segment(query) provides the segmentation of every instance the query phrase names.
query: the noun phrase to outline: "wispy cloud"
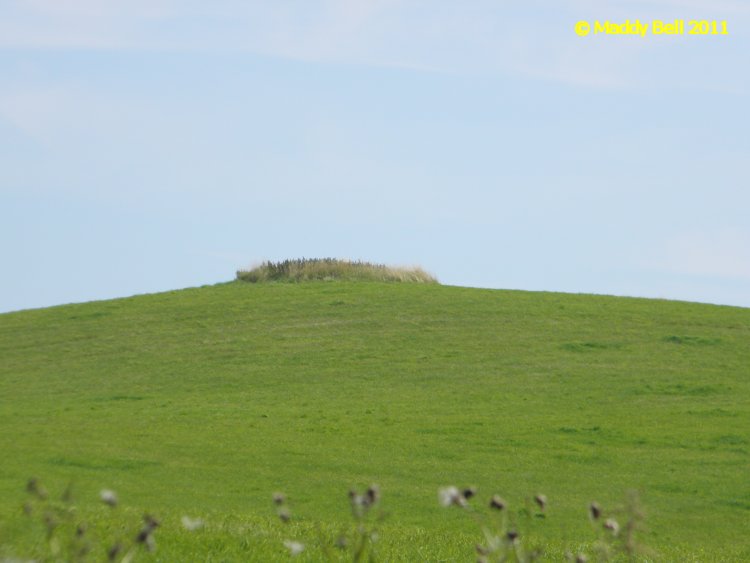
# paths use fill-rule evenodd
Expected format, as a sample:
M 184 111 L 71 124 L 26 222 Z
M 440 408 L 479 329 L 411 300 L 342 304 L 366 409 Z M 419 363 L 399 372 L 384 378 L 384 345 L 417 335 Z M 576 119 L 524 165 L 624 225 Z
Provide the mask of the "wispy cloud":
M 11 0 L 0 7 L 0 48 L 58 48 L 113 49 L 148 47 L 150 43 L 140 30 L 154 20 L 166 20 L 177 16 L 179 12 L 173 9 L 173 2 L 166 0 L 147 1 L 143 0 L 100 2 L 96 0 Z
M 575 37 L 572 26 L 578 18 L 615 17 L 692 17 L 696 11 L 702 17 L 732 16 L 736 34 L 750 17 L 749 5 L 737 1 L 661 0 L 637 2 L 601 2 L 570 0 L 554 4 L 532 2 L 522 8 L 511 2 L 416 2 L 401 0 L 329 0 L 277 2 L 178 2 L 174 0 L 140 0 L 101 2 L 94 0 L 13 0 L 0 7 L 0 48 L 58 48 L 249 52 L 306 61 L 382 66 L 445 72 L 503 72 L 588 87 L 619 88 L 636 85 L 643 66 L 648 68 L 651 51 L 675 48 L 658 41 L 613 38 L 597 41 Z

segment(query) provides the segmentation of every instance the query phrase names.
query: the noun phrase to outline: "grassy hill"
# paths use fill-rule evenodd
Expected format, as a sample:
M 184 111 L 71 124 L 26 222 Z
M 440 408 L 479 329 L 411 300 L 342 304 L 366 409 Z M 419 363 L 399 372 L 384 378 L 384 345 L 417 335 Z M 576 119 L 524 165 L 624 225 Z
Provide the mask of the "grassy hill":
M 233 282 L 209 287 L 0 315 L 0 546 L 0 557 L 35 555 L 45 540 L 21 513 L 27 478 L 38 475 L 56 495 L 74 480 L 78 515 L 109 533 L 121 533 L 108 508 L 96 501 L 101 488 L 115 489 L 124 505 L 122 519 L 136 522 L 144 509 L 161 516 L 157 551 L 144 560 L 266 560 L 285 557 L 284 539 L 295 537 L 307 543 L 349 521 L 347 489 L 379 483 L 388 517 L 380 532 L 379 552 L 385 560 L 474 560 L 473 545 L 481 539 L 476 524 L 461 511 L 441 508 L 436 500 L 439 486 L 475 485 L 483 498 L 497 491 L 516 510 L 526 497 L 542 491 L 550 499 L 546 518 L 534 524 L 549 542 L 551 557 L 560 557 L 564 546 L 584 544 L 597 537 L 586 515 L 589 501 L 615 507 L 627 489 L 638 489 L 648 514 L 644 539 L 662 559 L 750 560 L 750 309 L 654 300 L 475 289 L 435 285 L 335 282 L 256 284 Z M 270 494 L 279 489 L 288 494 L 295 519 L 287 526 L 277 521 Z M 190 534 L 179 526 L 182 515 L 204 518 L 206 528 Z M 310 547 L 298 559 L 315 560 L 322 556 Z

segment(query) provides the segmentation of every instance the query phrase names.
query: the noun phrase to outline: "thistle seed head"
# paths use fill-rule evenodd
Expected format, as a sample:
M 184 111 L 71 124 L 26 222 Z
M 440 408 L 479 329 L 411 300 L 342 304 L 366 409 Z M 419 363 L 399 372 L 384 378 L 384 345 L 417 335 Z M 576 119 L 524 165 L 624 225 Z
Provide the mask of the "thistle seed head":
M 547 505 L 547 499 L 546 495 L 542 494 L 537 494 L 534 498 L 535 503 L 538 505 L 541 511 L 544 511 Z
M 38 498 L 42 500 L 46 500 L 48 496 L 47 490 L 44 487 L 36 477 L 31 477 L 27 483 L 26 491 L 34 495 Z
M 105 489 L 100 491 L 100 500 L 105 504 L 113 508 L 117 506 L 118 502 L 118 498 L 115 492 L 109 489 Z
M 273 492 L 273 501 L 276 506 L 281 505 L 285 503 L 286 501 L 286 497 L 283 493 L 279 492 L 275 492 L 274 494 Z
M 30 493 L 35 494 L 37 491 L 39 486 L 39 482 L 37 478 L 33 477 L 28 480 L 26 487 L 26 491 Z
M 160 525 L 160 521 L 151 515 L 145 514 L 143 518 L 144 520 L 144 526 L 136 537 L 136 543 L 144 545 L 149 551 L 153 551 L 155 548 L 155 542 L 153 535 L 154 530 Z
M 618 534 L 620 527 L 617 521 L 611 518 L 605 521 L 603 527 L 604 525 L 604 528 L 612 532 L 612 535 L 615 536 Z
M 442 506 L 447 507 L 454 505 L 461 507 L 466 507 L 466 500 L 464 497 L 455 486 L 450 486 L 439 489 L 438 494 L 439 501 Z
M 152 530 L 143 527 L 136 537 L 136 542 L 140 544 L 142 544 L 146 542 L 148 537 L 152 534 Z
M 139 532 L 136 538 L 136 543 L 144 546 L 149 551 L 153 551 L 156 546 L 155 541 L 153 537 L 153 528 L 145 527 Z
M 502 511 L 507 507 L 505 500 L 498 495 L 493 495 L 490 500 L 489 506 L 493 509 Z
M 289 551 L 291 556 L 295 556 L 300 554 L 304 550 L 305 546 L 301 543 L 296 541 L 284 540 L 284 545 Z
M 145 514 L 143 518 L 144 519 L 145 527 L 149 528 L 152 530 L 160 526 L 161 522 L 153 516 L 149 514 Z
M 357 493 L 352 491 L 349 496 L 350 496 L 350 502 L 353 510 L 360 512 L 362 508 L 367 505 L 367 501 L 366 497 Z
M 286 523 L 290 521 L 291 519 L 291 514 L 289 510 L 285 507 L 281 507 L 277 512 L 278 516 L 282 522 Z
M 601 517 L 602 513 L 602 511 L 601 506 L 595 501 L 590 504 L 589 510 L 590 516 L 593 520 L 597 520 Z
M 365 495 L 367 500 L 368 504 L 373 505 L 377 503 L 380 499 L 380 490 L 378 485 L 372 484 L 367 490 Z
M 62 501 L 67 504 L 71 504 L 74 499 L 73 488 L 73 484 L 69 483 L 63 493 L 61 497 Z
M 109 549 L 107 553 L 109 561 L 115 561 L 123 549 L 123 545 L 120 543 L 116 543 Z
M 188 531 L 194 531 L 200 529 L 204 526 L 204 521 L 200 518 L 192 518 L 188 516 L 183 516 L 181 519 L 181 523 L 184 529 Z
M 50 534 L 54 531 L 54 529 L 60 524 L 57 518 L 52 512 L 48 511 L 44 515 L 44 522 L 47 529 Z

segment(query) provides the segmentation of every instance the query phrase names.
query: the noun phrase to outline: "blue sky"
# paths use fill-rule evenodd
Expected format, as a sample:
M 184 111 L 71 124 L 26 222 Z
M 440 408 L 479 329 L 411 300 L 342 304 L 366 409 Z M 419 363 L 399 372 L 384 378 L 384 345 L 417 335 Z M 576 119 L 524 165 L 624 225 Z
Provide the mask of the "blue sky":
M 0 4 L 0 244 L 4 264 L 0 285 L 0 311 L 130 295 L 226 281 L 236 270 L 265 259 L 328 256 L 424 266 L 446 284 L 642 296 L 750 306 L 750 5 L 743 0 L 565 1 L 556 2 L 371 0 L 315 0 L 276 2 L 139 0 L 102 2 L 91 0 L 6 0 Z M 577 37 L 572 28 L 577 20 L 726 19 L 730 34 L 725 37 Z

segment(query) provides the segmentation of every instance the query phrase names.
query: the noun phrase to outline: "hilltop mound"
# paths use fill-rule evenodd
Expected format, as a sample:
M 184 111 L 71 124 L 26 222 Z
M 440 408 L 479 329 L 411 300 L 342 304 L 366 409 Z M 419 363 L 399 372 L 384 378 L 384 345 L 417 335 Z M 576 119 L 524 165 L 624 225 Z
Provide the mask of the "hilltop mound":
M 314 259 L 303 258 L 276 262 L 266 261 L 260 265 L 249 270 L 241 270 L 237 272 L 237 279 L 254 283 L 276 281 L 298 282 L 315 280 L 328 281 L 334 280 L 349 281 L 407 282 L 414 283 L 438 283 L 434 277 L 419 267 L 394 267 L 362 261 L 353 261 L 330 258 Z

